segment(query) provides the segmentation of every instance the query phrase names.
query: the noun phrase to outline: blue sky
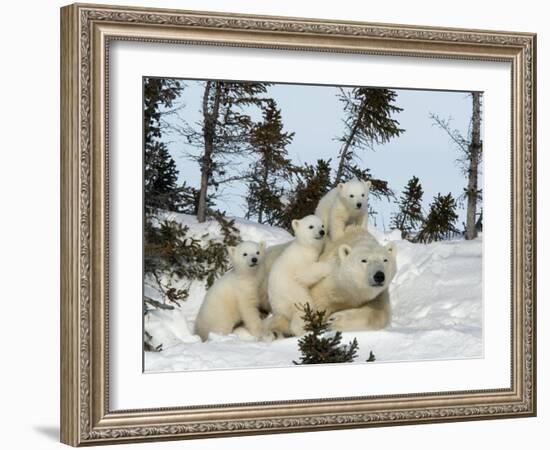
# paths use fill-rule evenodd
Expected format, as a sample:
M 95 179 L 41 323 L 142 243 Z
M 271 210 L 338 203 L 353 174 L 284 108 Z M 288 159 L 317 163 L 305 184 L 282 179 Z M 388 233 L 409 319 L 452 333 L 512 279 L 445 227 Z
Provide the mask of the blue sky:
M 456 199 L 461 195 L 467 182 L 456 161 L 461 155 L 444 131 L 433 124 L 430 113 L 452 119 L 452 126 L 466 136 L 471 115 L 471 97 L 464 92 L 408 90 L 396 89 L 397 94 L 396 105 L 404 109 L 394 117 L 406 131 L 385 145 L 376 146 L 374 150 L 358 150 L 362 165 L 369 168 L 373 176 L 386 180 L 398 196 L 409 179 L 414 175 L 418 176 L 424 189 L 424 210 L 428 210 L 429 204 L 438 192 L 444 194 L 451 192 Z M 335 168 L 340 143 L 336 140 L 344 131 L 342 105 L 336 96 L 338 88 L 331 86 L 276 84 L 269 87 L 268 95 L 275 99 L 281 111 L 285 130 L 296 133 L 292 142 L 287 148 L 290 156 L 296 163 L 314 163 L 318 158 L 331 159 Z M 180 171 L 180 182 L 184 180 L 192 186 L 198 187 L 200 176 L 198 164 L 189 159 L 188 153 L 197 153 L 196 149 L 189 146 L 182 137 L 175 133 L 166 132 L 163 137 Z M 184 80 L 185 88 L 177 104 L 179 116 L 198 128 L 204 82 Z M 231 216 L 244 216 L 246 186 L 233 185 L 224 189 L 217 206 Z M 396 209 L 395 203 L 384 200 L 377 200 L 371 197 L 371 205 L 377 211 L 376 224 L 380 229 L 389 229 L 390 216 Z M 459 229 L 465 218 L 465 208 L 459 208 Z M 168 122 L 177 123 L 178 118 L 174 115 L 168 117 Z M 239 170 L 245 162 L 239 160 L 233 170 Z

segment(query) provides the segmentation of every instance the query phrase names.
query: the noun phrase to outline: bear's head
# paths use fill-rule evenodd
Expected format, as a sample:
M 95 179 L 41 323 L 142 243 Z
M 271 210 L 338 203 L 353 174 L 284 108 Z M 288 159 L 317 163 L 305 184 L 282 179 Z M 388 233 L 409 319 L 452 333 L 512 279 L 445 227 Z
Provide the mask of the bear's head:
M 343 183 L 339 183 L 337 188 L 338 190 L 338 195 L 343 204 L 351 211 L 368 211 L 368 199 L 371 183 L 370 181 L 361 181 L 356 179 Z
M 292 220 L 292 226 L 296 240 L 300 243 L 308 245 L 322 246 L 324 240 L 325 234 L 324 226 L 322 220 L 318 217 L 314 215 L 309 215 L 299 220 Z
M 338 278 L 343 288 L 360 295 L 359 296 L 361 301 L 369 301 L 375 299 L 382 291 L 387 290 L 397 271 L 396 258 L 396 249 L 395 244 L 390 242 L 385 246 L 372 242 L 367 245 L 357 245 L 352 247 L 344 243 L 338 247 L 338 258 L 339 262 L 338 273 Z
M 250 241 L 245 241 L 234 247 L 228 247 L 228 252 L 233 266 L 235 270 L 240 272 L 245 271 L 256 270 L 257 267 L 264 255 L 265 249 L 265 242 L 262 241 L 258 243 Z

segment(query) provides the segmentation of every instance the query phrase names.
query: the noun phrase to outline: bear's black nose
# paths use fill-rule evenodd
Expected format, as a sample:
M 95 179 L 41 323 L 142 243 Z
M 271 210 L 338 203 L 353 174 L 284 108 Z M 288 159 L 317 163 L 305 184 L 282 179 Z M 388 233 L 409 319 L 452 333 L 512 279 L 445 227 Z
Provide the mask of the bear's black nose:
M 319 236 L 324 236 L 325 235 L 325 231 L 324 230 L 320 230 L 319 234 L 321 235 Z
M 357 203 L 357 208 L 361 208 L 362 204 L 363 203 Z
M 254 263 L 255 263 L 259 260 L 255 257 L 253 257 L 251 261 Z
M 379 271 L 375 273 L 373 278 L 375 282 L 380 284 L 384 282 L 385 278 L 385 274 L 381 271 Z

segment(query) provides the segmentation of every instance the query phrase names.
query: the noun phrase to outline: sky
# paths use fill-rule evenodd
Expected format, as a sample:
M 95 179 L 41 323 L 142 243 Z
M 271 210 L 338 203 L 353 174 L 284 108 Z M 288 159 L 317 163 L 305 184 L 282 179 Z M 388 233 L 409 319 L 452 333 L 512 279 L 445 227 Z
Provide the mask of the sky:
M 461 154 L 445 132 L 434 123 L 430 116 L 431 112 L 445 119 L 451 119 L 451 126 L 467 136 L 471 115 L 471 96 L 464 92 L 395 89 L 397 96 L 395 104 L 404 110 L 393 115 L 405 132 L 383 145 L 378 145 L 372 150 L 358 150 L 360 166 L 369 168 L 373 176 L 387 181 L 398 197 L 409 179 L 414 175 L 419 178 L 424 190 L 423 207 L 426 213 L 434 196 L 451 192 L 454 198 L 461 196 L 466 185 L 466 179 L 457 161 Z M 294 140 L 286 147 L 290 157 L 296 164 L 315 163 L 317 159 L 332 159 L 333 168 L 337 166 L 337 157 L 341 143 L 336 140 L 344 131 L 342 103 L 337 99 L 338 87 L 331 86 L 285 84 L 274 84 L 269 87 L 266 95 L 275 99 L 281 111 L 285 131 L 295 132 Z M 197 154 L 197 149 L 189 146 L 181 135 L 165 130 L 162 137 L 177 165 L 180 179 L 195 187 L 199 187 L 200 173 L 198 163 L 189 159 L 189 153 Z M 165 117 L 168 124 L 177 125 L 182 118 L 198 129 L 201 116 L 201 104 L 204 81 L 182 80 L 185 87 L 181 96 L 174 105 L 178 112 Z M 245 212 L 246 186 L 233 185 L 224 188 L 216 206 L 230 215 L 242 217 Z M 370 201 L 372 208 L 378 213 L 372 220 L 379 229 L 388 231 L 391 218 L 397 207 L 394 201 L 378 200 L 371 196 Z M 466 212 L 464 203 L 458 210 L 458 229 L 462 228 Z M 243 160 L 237 162 L 233 170 L 238 171 L 247 163 Z M 254 120 L 260 119 L 260 114 L 252 113 Z M 480 174 L 481 183 L 484 177 Z

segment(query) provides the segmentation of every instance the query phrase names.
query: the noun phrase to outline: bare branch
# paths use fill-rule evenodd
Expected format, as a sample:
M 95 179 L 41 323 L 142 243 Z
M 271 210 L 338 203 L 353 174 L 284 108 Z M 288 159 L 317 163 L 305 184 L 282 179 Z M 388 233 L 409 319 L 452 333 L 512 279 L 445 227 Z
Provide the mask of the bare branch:
M 157 308 L 167 310 L 174 310 L 174 306 L 165 304 L 146 296 L 144 298 L 144 302 L 149 304 Z
M 463 151 L 468 154 L 469 141 L 463 137 L 461 133 L 456 129 L 451 129 L 451 118 L 447 119 L 448 120 L 443 119 L 436 114 L 430 113 L 429 116 L 435 123 L 438 126 L 443 130 L 444 130 L 451 140 Z
M 226 178 L 221 180 L 217 180 L 216 183 L 219 184 L 230 183 L 230 182 L 246 180 L 250 176 L 247 174 L 243 175 L 238 175 Z

